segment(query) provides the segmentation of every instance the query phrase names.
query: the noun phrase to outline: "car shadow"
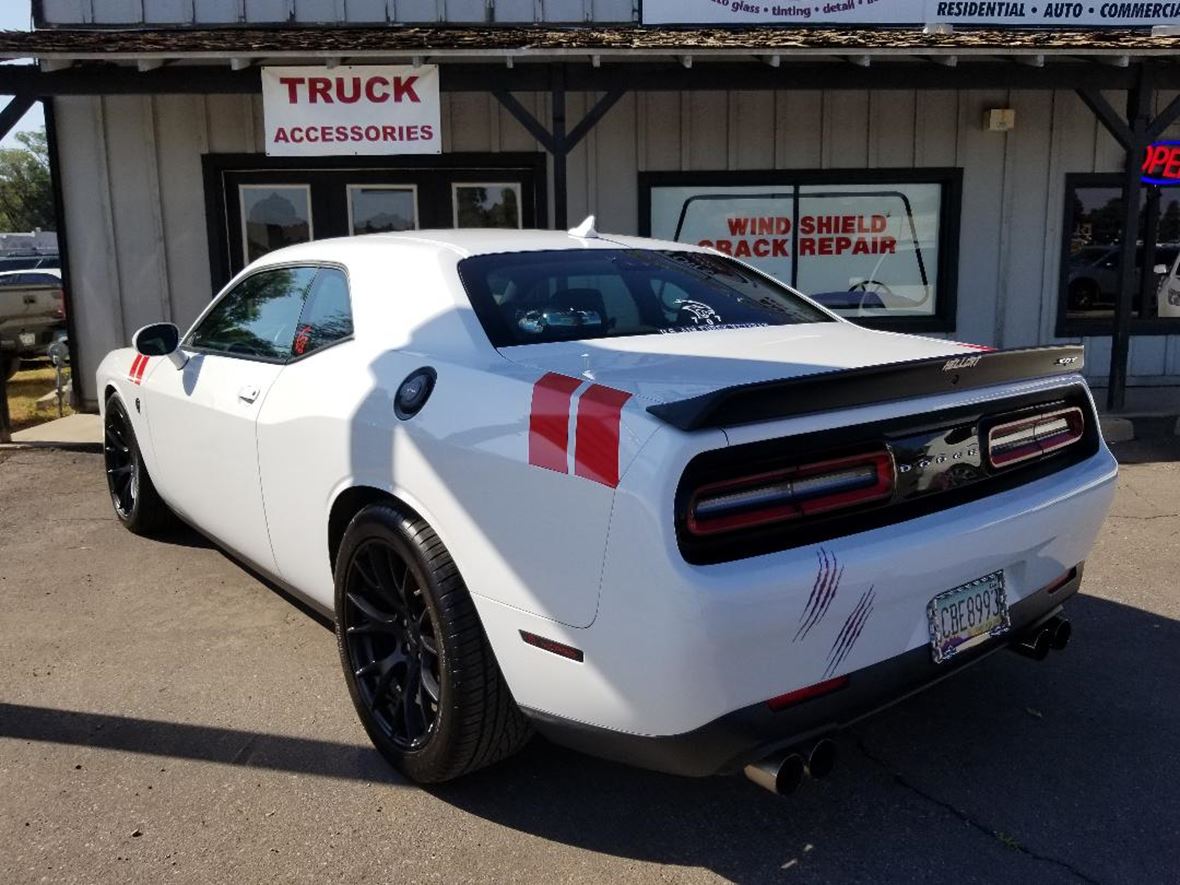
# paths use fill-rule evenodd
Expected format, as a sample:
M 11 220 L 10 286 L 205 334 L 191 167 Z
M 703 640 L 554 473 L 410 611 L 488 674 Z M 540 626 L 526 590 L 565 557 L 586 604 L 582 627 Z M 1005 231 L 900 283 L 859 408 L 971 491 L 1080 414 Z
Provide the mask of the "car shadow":
M 1180 683 L 1180 622 L 1135 608 L 1084 595 L 1067 603 L 1076 630 L 1069 649 L 1040 664 L 1002 652 L 839 736 L 841 759 L 829 780 L 807 783 L 790 798 L 773 797 L 740 777 L 681 778 L 625 767 L 568 751 L 538 739 L 509 760 L 451 783 L 427 788 L 431 795 L 473 816 L 548 842 L 632 861 L 700 868 L 739 883 L 782 881 L 788 875 L 807 881 L 984 882 L 1011 877 L 1048 881 L 1165 881 L 1180 859 L 1180 756 L 1173 751 L 1180 718 L 1174 687 Z M 368 745 L 14 704 L 0 704 L 0 738 L 76 745 L 361 782 L 409 787 Z

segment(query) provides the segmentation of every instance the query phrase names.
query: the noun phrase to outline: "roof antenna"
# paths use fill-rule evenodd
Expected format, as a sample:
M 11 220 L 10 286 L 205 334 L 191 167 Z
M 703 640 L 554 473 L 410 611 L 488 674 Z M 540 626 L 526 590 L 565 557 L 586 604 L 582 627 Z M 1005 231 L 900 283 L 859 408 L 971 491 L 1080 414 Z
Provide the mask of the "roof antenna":
M 598 233 L 595 228 L 595 224 L 596 220 L 594 215 L 589 215 L 581 224 L 569 230 L 568 233 L 572 236 L 585 239 L 598 237 Z

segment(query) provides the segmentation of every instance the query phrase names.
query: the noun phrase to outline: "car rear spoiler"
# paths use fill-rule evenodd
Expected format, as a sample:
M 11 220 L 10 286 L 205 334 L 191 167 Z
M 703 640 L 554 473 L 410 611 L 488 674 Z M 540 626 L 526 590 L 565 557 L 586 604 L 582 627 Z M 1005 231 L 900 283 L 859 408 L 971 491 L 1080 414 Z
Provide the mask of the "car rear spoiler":
M 683 431 L 755 423 L 812 413 L 837 410 L 881 402 L 985 387 L 1013 381 L 1081 372 L 1085 360 L 1082 346 L 1048 346 L 951 355 L 811 374 L 795 378 L 731 386 L 688 399 L 650 406 L 648 412 Z

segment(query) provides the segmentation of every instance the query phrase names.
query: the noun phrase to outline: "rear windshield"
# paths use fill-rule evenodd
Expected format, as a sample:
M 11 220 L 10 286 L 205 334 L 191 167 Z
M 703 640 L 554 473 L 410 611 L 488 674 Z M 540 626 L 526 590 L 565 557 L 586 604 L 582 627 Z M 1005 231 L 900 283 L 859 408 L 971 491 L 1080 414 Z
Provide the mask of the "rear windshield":
M 547 342 L 637 335 L 703 332 L 726 329 L 832 321 L 831 317 L 803 300 L 794 292 L 726 257 L 694 252 L 616 249 L 612 250 L 561 250 L 481 255 L 462 260 L 457 267 L 474 309 L 494 347 Z

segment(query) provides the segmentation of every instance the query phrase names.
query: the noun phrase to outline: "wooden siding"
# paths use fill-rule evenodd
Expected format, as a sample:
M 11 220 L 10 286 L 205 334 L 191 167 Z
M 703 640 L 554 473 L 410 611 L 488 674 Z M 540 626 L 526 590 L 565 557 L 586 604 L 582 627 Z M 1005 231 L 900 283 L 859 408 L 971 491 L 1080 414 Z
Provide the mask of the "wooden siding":
M 639 228 L 637 175 L 642 171 L 671 170 L 962 167 L 963 175 L 957 338 L 1001 346 L 1054 343 L 1065 173 L 1119 171 L 1122 152 L 1072 92 L 718 92 L 627 94 L 571 155 L 569 165 L 570 223 L 594 212 L 602 230 L 633 234 Z M 56 98 L 77 326 L 80 332 L 81 371 L 91 375 L 105 351 L 126 343 L 137 326 L 166 317 L 185 327 L 211 297 L 201 160 L 205 152 L 262 152 L 261 99 L 256 96 L 127 96 Z M 536 141 L 488 94 L 443 95 L 444 151 L 537 151 Z M 1140 336 L 1132 339 L 1130 375 L 1136 385 L 1180 381 L 1180 336 Z M 1109 371 L 1109 337 L 1087 338 L 1087 372 L 1098 381 Z M 992 106 L 1016 109 L 1016 128 L 1007 134 L 983 131 L 983 112 Z M 545 121 L 550 113 L 548 96 L 522 94 L 522 103 Z M 576 121 L 597 96 L 574 94 L 568 98 L 568 120 Z M 1159 95 L 1161 108 L 1174 96 Z
M 638 22 L 638 0 L 43 0 L 44 23 L 48 25 L 109 24 L 206 24 L 296 22 L 305 24 L 447 22 L 461 23 L 512 22 Z

